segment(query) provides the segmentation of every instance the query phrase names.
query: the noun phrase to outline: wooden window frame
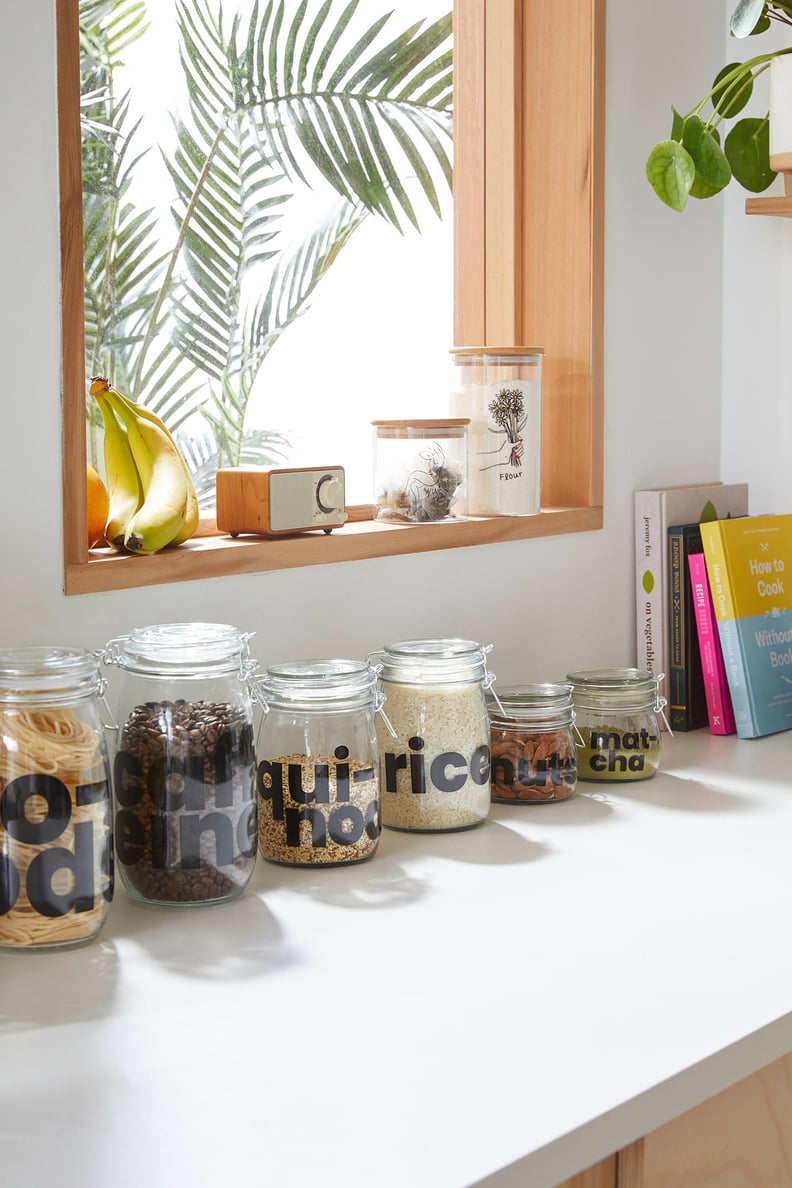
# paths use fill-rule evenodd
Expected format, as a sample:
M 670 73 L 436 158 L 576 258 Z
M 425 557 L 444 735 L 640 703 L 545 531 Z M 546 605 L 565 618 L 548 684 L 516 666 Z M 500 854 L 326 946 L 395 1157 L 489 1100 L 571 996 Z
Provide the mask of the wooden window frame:
M 89 554 L 86 544 L 85 427 L 81 147 L 80 142 L 78 0 L 57 0 L 59 163 L 61 231 L 64 589 L 70 595 L 588 531 L 602 528 L 603 402 L 603 336 L 604 60 L 605 0 L 569 0 L 561 20 L 555 0 L 455 0 L 454 342 L 447 346 L 542 346 L 544 350 L 542 426 L 542 511 L 535 516 L 474 518 L 450 525 L 387 525 L 371 520 L 371 507 L 351 509 L 350 522 L 332 534 L 306 533 L 287 538 L 228 537 L 211 530 L 179 547 L 143 558 L 119 554 Z

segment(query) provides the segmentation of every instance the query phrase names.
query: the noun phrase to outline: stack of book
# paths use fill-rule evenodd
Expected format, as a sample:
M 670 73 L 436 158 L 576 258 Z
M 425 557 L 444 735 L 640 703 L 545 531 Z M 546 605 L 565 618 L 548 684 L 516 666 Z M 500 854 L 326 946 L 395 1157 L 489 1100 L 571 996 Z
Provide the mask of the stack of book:
M 792 728 L 792 514 L 748 516 L 747 484 L 713 485 L 639 492 L 635 493 L 637 664 L 663 676 L 661 691 L 669 703 L 666 712 L 672 730 L 690 730 L 708 726 L 712 733 L 751 738 Z

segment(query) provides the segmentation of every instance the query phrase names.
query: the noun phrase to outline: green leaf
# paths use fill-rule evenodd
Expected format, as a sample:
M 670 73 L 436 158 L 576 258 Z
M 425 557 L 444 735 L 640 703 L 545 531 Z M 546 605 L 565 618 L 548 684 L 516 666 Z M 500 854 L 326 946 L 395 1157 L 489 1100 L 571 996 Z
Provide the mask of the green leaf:
M 646 165 L 646 176 L 658 197 L 667 205 L 678 212 L 682 212 L 685 208 L 690 191 L 696 177 L 696 169 L 692 159 L 686 149 L 678 141 L 668 140 L 659 143 L 651 152 Z
M 769 163 L 769 121 L 765 118 L 747 118 L 740 121 L 734 126 L 727 136 L 724 147 L 728 159 L 735 179 L 747 190 L 758 193 L 767 189 L 776 176 Z
M 765 0 L 739 0 L 730 20 L 730 29 L 733 36 L 740 38 L 748 36 L 756 31 L 757 23 L 763 19 Z M 765 17 L 764 18 L 769 26 L 769 19 Z
M 713 83 L 712 103 L 716 112 L 724 118 L 730 119 L 737 115 L 747 104 L 753 92 L 753 76 L 751 67 L 737 61 L 726 66 L 718 73 Z
M 722 190 L 731 180 L 732 172 L 727 158 L 715 136 L 705 126 L 698 116 L 689 116 L 685 122 L 683 132 L 683 145 L 693 161 L 696 171 L 696 176 L 690 191 L 691 196 L 698 198 L 710 197 Z
M 672 108 L 672 126 L 670 139 L 681 142 L 685 122 L 685 118 L 674 108 Z

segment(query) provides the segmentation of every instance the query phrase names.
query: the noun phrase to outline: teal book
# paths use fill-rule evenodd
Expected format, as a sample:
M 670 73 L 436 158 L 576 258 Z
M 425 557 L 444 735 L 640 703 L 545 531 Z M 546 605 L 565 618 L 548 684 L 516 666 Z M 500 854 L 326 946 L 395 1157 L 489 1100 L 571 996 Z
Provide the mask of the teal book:
M 738 735 L 748 739 L 792 728 L 792 514 L 753 516 L 700 524 L 705 559 Z

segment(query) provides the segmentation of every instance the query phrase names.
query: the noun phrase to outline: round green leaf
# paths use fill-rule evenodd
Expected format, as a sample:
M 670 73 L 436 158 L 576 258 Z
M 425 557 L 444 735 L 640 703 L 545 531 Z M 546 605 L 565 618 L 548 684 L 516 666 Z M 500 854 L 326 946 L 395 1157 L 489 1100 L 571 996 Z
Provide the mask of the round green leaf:
M 724 148 L 734 176 L 741 186 L 750 191 L 757 193 L 767 189 L 776 176 L 769 163 L 769 123 L 766 117 L 762 119 L 756 118 L 747 118 L 740 121 L 733 127 L 726 138 Z
M 699 117 L 694 115 L 689 117 L 685 122 L 683 133 L 683 144 L 694 164 L 696 171 L 696 177 L 690 192 L 692 196 L 700 198 L 709 197 L 723 189 L 731 181 L 732 171 L 726 156 L 720 146 L 717 136 L 708 130 Z
M 724 186 L 714 186 L 704 180 L 701 176 L 697 174 L 690 191 L 690 197 L 700 199 L 704 199 L 712 197 L 721 192 Z
M 668 140 L 660 143 L 653 149 L 647 161 L 646 168 L 647 178 L 658 197 L 667 205 L 679 212 L 684 210 L 690 190 L 695 180 L 696 172 L 694 163 L 686 149 L 678 141 Z
M 714 109 L 725 118 L 732 118 L 742 110 L 750 99 L 753 89 L 753 75 L 750 67 L 738 62 L 726 65 L 714 79 L 712 101 Z
M 764 12 L 765 0 L 739 0 L 730 20 L 730 27 L 732 35 L 738 38 L 746 37 L 765 28 L 769 27 L 770 21 Z

